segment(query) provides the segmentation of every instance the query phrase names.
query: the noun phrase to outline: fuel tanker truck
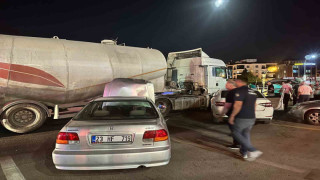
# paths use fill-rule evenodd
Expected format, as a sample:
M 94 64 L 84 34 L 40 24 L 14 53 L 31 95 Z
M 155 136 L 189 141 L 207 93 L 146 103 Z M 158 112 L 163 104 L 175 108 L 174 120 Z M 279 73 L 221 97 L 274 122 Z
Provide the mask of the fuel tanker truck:
M 77 106 L 85 105 L 89 100 L 102 95 L 106 84 L 117 78 L 124 78 L 141 79 L 152 82 L 155 88 L 156 98 L 156 104 L 163 105 L 162 112 L 166 114 L 173 110 L 208 107 L 212 93 L 219 89 L 223 88 L 225 81 L 225 64 L 220 60 L 210 58 L 200 49 L 188 51 L 169 53 L 168 62 L 160 51 L 154 49 L 133 47 L 117 45 L 115 41 L 109 40 L 104 40 L 99 43 L 84 42 L 61 39 L 57 37 L 51 38 L 42 38 L 4 35 L 0 35 L 0 121 L 5 128 L 15 133 L 24 133 L 32 131 L 40 127 L 50 117 L 57 112 L 62 114 L 64 110 Z

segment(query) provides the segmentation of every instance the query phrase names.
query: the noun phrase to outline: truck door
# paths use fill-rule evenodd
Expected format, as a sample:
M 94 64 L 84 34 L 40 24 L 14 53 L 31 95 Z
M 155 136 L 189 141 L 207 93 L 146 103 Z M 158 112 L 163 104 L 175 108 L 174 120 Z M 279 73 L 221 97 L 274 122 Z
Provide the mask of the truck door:
M 208 93 L 213 93 L 219 90 L 219 89 L 223 89 L 225 88 L 226 78 L 226 68 L 221 66 L 208 66 Z
M 208 93 L 210 94 L 214 92 L 216 92 L 216 85 L 217 81 L 216 83 L 215 72 L 215 68 L 212 66 L 208 66 L 207 71 L 207 75 L 208 81 L 207 79 L 208 84 L 207 82 Z

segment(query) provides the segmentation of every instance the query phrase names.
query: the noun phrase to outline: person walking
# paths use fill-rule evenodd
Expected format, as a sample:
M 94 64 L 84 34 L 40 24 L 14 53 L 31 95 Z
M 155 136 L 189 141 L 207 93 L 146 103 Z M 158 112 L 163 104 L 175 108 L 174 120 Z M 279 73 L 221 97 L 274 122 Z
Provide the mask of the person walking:
M 281 86 L 280 92 L 284 93 L 283 102 L 284 106 L 284 110 L 287 111 L 288 109 L 288 105 L 290 98 L 290 94 L 292 94 L 292 87 L 289 80 L 285 83 L 283 83 L 282 88 Z
M 222 112 L 220 116 L 221 119 L 224 115 L 230 116 L 232 112 L 233 108 L 235 92 L 236 88 L 236 85 L 234 80 L 228 80 L 226 84 L 226 88 L 228 91 L 227 95 L 226 96 L 226 100 L 223 111 Z M 233 144 L 227 146 L 228 148 L 233 149 L 238 149 L 240 148 L 240 144 L 233 138 Z M 229 130 L 230 128 L 231 134 L 233 131 L 233 125 L 228 122 Z
M 255 123 L 255 114 L 256 98 L 256 93 L 252 90 L 247 87 L 246 83 L 241 80 L 237 79 L 236 81 L 237 88 L 235 92 L 233 109 L 231 114 L 229 117 L 229 122 L 233 127 L 233 137 L 239 142 L 240 146 L 240 152 L 244 160 L 250 161 L 254 160 L 263 154 L 262 152 L 253 147 L 250 141 L 250 132 L 252 128 Z
M 314 99 L 314 97 L 315 89 L 313 84 L 310 84 L 311 90 L 312 88 L 312 93 L 310 95 L 310 101 L 313 101 Z
M 298 91 L 299 85 L 294 85 L 293 90 L 293 95 L 292 93 L 293 97 L 293 104 L 294 106 L 297 102 L 298 100 Z
M 312 93 L 312 88 L 310 86 L 306 85 L 307 84 L 303 81 L 300 85 L 298 89 L 298 103 L 300 103 L 304 102 L 309 101 L 310 97 L 310 96 Z

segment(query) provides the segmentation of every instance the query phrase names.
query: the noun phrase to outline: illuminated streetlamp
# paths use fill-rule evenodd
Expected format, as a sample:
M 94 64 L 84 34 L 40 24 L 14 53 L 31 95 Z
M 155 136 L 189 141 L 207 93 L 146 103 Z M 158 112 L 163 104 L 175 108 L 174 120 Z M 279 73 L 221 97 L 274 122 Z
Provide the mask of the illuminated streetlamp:
M 222 0 L 216 0 L 215 3 L 214 3 L 217 8 L 218 8 L 225 2 Z

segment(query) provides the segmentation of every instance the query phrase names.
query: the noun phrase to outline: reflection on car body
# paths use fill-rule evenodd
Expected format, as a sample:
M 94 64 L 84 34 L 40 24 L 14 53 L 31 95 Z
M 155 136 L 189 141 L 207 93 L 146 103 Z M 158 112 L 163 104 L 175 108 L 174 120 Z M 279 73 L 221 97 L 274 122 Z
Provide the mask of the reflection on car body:
M 69 122 L 60 132 L 57 138 L 56 147 L 52 154 L 54 163 L 57 169 L 72 170 L 91 170 L 114 169 L 136 168 L 142 166 L 148 167 L 165 165 L 169 163 L 171 156 L 171 149 L 170 140 L 167 127 L 164 119 L 151 100 L 144 97 L 105 97 L 94 100 L 90 103 Z
M 289 112 L 290 115 L 296 118 L 300 121 L 304 121 L 303 120 L 308 123 L 314 125 L 320 125 L 320 118 L 319 120 L 320 112 L 320 100 L 315 100 L 317 101 L 310 101 L 297 104 L 292 108 Z

